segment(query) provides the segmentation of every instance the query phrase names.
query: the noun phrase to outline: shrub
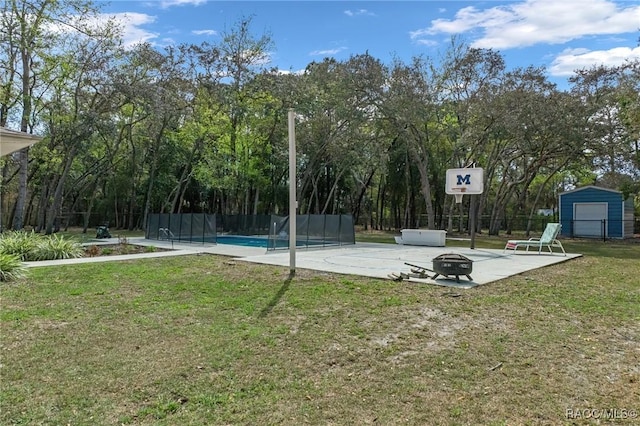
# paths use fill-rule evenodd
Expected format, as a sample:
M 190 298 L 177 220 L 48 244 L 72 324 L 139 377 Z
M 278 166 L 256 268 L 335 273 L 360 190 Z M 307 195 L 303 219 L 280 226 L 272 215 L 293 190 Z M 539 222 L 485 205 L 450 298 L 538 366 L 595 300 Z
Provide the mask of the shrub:
M 156 252 L 157 250 L 155 246 L 146 246 L 144 250 L 146 251 L 144 252 L 151 253 Z
M 0 253 L 0 281 L 6 282 L 14 280 L 23 277 L 26 269 L 21 259 L 17 255 L 2 253 Z
M 74 240 L 66 239 L 62 236 L 54 235 L 49 235 L 51 236 L 41 238 L 34 252 L 34 260 L 48 260 L 65 259 L 83 257 L 84 251 L 81 244 Z
M 127 244 L 119 244 L 118 249 L 120 254 L 131 254 L 134 250 L 134 249 L 131 245 Z
M 22 261 L 34 260 L 34 254 L 37 249 L 38 241 L 41 237 L 33 232 L 19 231 L 6 231 L 0 235 L 0 253 L 17 256 Z
M 85 254 L 90 257 L 92 257 L 99 256 L 101 253 L 101 249 L 96 245 L 92 245 L 85 248 Z

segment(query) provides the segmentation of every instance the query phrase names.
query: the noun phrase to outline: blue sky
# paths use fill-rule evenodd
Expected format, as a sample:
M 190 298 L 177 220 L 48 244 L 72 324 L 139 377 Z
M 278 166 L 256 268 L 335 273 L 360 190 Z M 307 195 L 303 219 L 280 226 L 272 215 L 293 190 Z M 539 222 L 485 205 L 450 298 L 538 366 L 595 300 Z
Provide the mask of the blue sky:
M 452 36 L 457 36 L 474 47 L 491 48 L 503 54 L 509 67 L 526 66 L 545 66 L 551 80 L 563 86 L 574 69 L 588 67 L 594 64 L 617 65 L 628 59 L 640 58 L 640 2 L 624 0 L 594 0 L 438 1 L 222 1 L 200 0 L 141 0 L 105 2 L 103 12 L 115 15 L 123 25 L 126 43 L 130 45 L 143 41 L 159 46 L 182 43 L 218 42 L 222 32 L 230 30 L 240 18 L 252 16 L 252 28 L 256 35 L 269 32 L 274 42 L 274 50 L 269 53 L 270 67 L 296 72 L 304 69 L 307 64 L 328 57 L 344 60 L 353 55 L 367 52 L 386 63 L 396 57 L 408 63 L 412 56 L 423 54 L 436 58 L 444 51 Z

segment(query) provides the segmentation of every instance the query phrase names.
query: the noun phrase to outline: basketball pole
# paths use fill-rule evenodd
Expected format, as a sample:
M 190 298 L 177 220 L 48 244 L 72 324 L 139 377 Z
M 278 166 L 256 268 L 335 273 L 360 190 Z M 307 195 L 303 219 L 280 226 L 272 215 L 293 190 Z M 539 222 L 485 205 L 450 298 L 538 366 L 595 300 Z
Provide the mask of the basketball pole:
M 288 112 L 289 155 L 289 241 L 290 263 L 290 276 L 295 275 L 296 263 L 296 222 L 297 210 L 296 189 L 297 185 L 296 174 L 296 155 L 295 132 L 295 115 L 294 111 L 291 107 Z
M 470 249 L 475 249 L 476 224 L 476 199 L 477 195 L 471 193 L 470 198 L 470 211 L 469 216 L 471 231 L 470 238 L 471 240 L 470 245 Z
M 476 211 L 475 207 L 476 201 L 476 194 L 469 194 L 470 199 L 469 208 L 469 217 L 470 239 L 470 249 L 475 249 L 476 219 Z M 456 203 L 458 204 L 462 203 L 463 193 L 454 194 Z

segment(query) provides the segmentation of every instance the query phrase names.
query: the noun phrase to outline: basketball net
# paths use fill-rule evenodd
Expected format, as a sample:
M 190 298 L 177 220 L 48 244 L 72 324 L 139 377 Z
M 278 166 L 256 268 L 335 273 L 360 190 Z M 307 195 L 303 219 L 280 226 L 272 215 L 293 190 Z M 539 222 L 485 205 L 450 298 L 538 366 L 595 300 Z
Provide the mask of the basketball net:
M 461 204 L 462 202 L 463 196 L 466 191 L 466 188 L 464 187 L 460 187 L 462 188 L 457 188 L 458 191 L 460 191 L 453 194 L 454 195 L 456 204 Z

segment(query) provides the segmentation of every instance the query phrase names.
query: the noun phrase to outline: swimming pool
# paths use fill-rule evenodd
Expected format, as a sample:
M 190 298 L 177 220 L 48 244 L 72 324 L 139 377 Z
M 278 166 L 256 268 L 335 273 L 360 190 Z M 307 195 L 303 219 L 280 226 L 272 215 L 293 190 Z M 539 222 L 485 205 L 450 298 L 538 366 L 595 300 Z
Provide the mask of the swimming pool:
M 289 248 L 289 239 L 275 239 L 269 240 L 267 236 L 249 236 L 227 235 L 220 235 L 216 237 L 216 242 L 219 244 L 226 244 L 244 246 L 252 247 L 275 248 Z M 296 244 L 297 247 L 301 247 L 313 245 L 321 245 L 324 243 L 317 241 L 306 241 L 298 240 Z

